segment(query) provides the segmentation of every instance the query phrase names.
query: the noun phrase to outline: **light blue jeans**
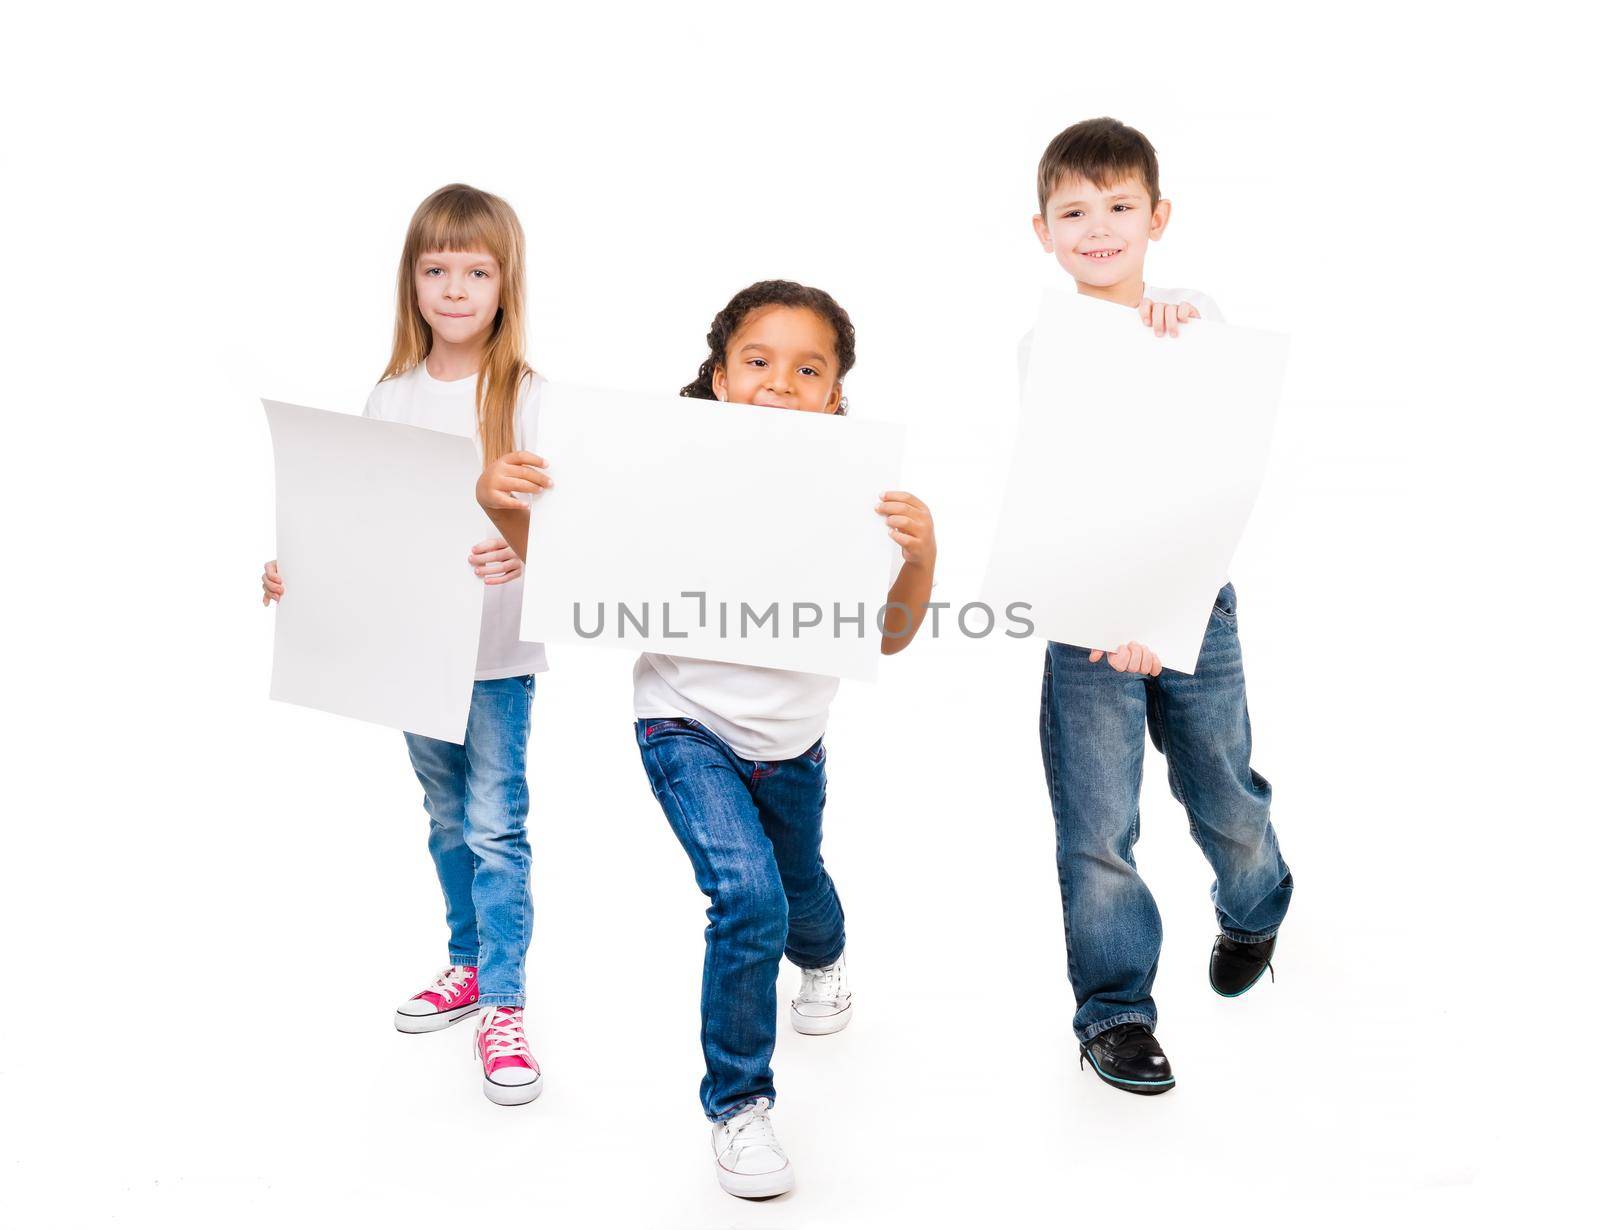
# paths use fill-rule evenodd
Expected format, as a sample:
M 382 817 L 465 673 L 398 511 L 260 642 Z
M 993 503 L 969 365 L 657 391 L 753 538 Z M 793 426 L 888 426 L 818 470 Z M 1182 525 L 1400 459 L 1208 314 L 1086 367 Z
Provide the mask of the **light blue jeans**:
M 1133 851 L 1140 827 L 1139 805 L 1146 726 L 1157 750 L 1165 754 L 1170 790 L 1188 814 L 1190 832 L 1216 875 L 1210 892 L 1221 932 L 1242 943 L 1262 942 L 1274 936 L 1288 909 L 1293 884 L 1270 821 L 1271 784 L 1251 767 L 1251 738 L 1234 589 L 1229 583 L 1217 595 L 1194 675 L 1164 669 L 1157 677 L 1114 672 L 1104 660 L 1090 664 L 1086 649 L 1051 642 L 1045 657 L 1040 729 L 1044 763 L 1056 822 L 1058 872 L 1066 933 L 1069 976 L 1077 1003 L 1073 1029 L 1083 1042 L 1120 1023 L 1139 1022 L 1154 1030 L 1156 1013 L 1152 990 L 1163 936 L 1154 898 L 1137 871 Z
M 480 1002 L 510 1006 L 525 1005 L 524 969 L 534 915 L 529 887 L 530 851 L 525 827 L 529 801 L 526 777 L 526 754 L 535 677 L 526 675 L 474 683 L 465 744 L 459 745 L 409 733 L 405 737 L 430 821 L 429 846 L 445 900 L 450 964 L 478 966 Z

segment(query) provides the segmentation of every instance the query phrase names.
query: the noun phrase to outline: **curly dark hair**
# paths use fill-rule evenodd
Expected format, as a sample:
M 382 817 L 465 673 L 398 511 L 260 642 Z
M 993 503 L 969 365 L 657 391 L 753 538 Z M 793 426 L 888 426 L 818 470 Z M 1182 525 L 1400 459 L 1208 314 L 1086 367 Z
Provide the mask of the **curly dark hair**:
M 855 329 L 847 314 L 831 295 L 819 289 L 784 280 L 768 280 L 755 283 L 737 292 L 714 319 L 706 339 L 710 352 L 701 365 L 695 380 L 680 390 L 680 396 L 715 399 L 712 378 L 717 365 L 725 363 L 728 343 L 751 313 L 766 307 L 777 306 L 808 309 L 828 323 L 834 333 L 834 346 L 839 365 L 837 380 L 841 381 L 855 363 Z M 846 404 L 842 399 L 837 413 L 846 413 Z

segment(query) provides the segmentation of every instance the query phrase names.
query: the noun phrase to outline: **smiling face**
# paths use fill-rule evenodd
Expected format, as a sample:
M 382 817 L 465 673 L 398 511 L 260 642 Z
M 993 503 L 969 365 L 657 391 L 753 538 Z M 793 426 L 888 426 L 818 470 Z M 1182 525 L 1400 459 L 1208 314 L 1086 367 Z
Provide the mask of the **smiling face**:
M 838 408 L 842 393 L 835 339 L 830 324 L 812 310 L 775 305 L 751 311 L 730 337 L 722 362 L 713 371 L 712 385 L 718 399 L 730 402 L 833 414 Z
M 453 346 L 467 345 L 487 338 L 494 325 L 500 302 L 501 271 L 496 258 L 485 252 L 427 252 L 418 257 L 414 272 L 417 303 L 424 320 L 433 329 L 435 337 Z
M 1150 241 L 1159 239 L 1170 215 L 1171 201 L 1151 202 L 1148 188 L 1139 177 L 1120 179 L 1102 188 L 1085 179 L 1070 175 L 1063 178 L 1047 201 L 1045 214 L 1033 216 L 1034 229 L 1042 245 L 1077 282 L 1082 292 L 1136 305 L 1142 295 L 1145 252 Z

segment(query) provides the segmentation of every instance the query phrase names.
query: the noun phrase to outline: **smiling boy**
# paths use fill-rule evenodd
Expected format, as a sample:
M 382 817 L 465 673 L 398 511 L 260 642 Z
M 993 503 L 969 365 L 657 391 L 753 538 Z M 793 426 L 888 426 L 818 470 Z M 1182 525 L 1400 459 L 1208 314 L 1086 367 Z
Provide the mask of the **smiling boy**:
M 1216 598 L 1194 675 L 1164 670 L 1156 654 L 1135 640 L 1106 651 L 1050 643 L 1045 658 L 1040 721 L 1041 746 L 1057 831 L 1057 861 L 1080 1054 L 1108 1084 L 1131 1092 L 1156 1095 L 1174 1087 L 1172 1068 L 1154 1036 L 1156 1013 L 1152 992 L 1162 935 L 1159 911 L 1134 862 L 1145 733 L 1167 758 L 1170 788 L 1188 813 L 1191 832 L 1216 875 L 1211 891 L 1220 930 L 1210 958 L 1210 983 L 1219 994 L 1235 998 L 1267 972 L 1293 887 L 1269 818 L 1271 785 L 1250 767 L 1251 739 L 1233 585 L 1226 583 Z M 1136 309 L 1157 338 L 1176 339 L 1188 320 L 1222 321 L 1215 303 L 1197 291 L 1151 288 L 1143 280 L 1148 243 L 1162 238 L 1173 206 L 1160 195 L 1156 153 L 1143 134 L 1111 118 L 1075 124 L 1052 139 L 1038 165 L 1036 237 L 1084 294 Z

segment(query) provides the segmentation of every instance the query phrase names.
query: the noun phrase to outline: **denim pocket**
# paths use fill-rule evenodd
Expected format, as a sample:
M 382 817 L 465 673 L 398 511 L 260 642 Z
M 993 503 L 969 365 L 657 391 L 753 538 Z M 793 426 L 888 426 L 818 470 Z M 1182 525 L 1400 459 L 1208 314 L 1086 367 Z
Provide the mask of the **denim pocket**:
M 643 732 L 645 739 L 649 739 L 668 730 L 679 729 L 699 730 L 704 729 L 700 723 L 692 719 L 673 717 L 655 718 L 646 724 Z
M 1219 618 L 1230 625 L 1236 623 L 1237 617 L 1237 607 L 1236 592 L 1231 582 L 1224 585 L 1219 593 L 1213 607 L 1213 616 Z

